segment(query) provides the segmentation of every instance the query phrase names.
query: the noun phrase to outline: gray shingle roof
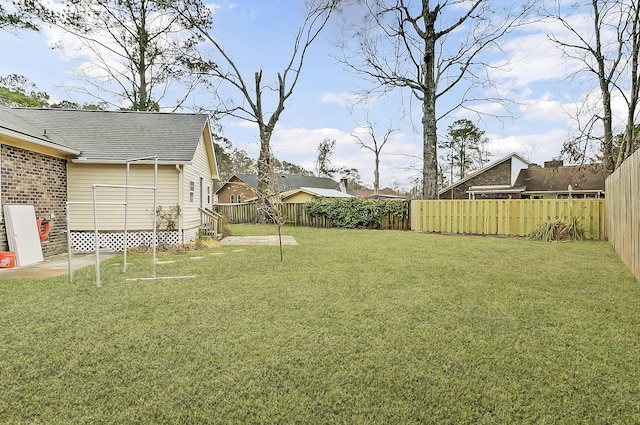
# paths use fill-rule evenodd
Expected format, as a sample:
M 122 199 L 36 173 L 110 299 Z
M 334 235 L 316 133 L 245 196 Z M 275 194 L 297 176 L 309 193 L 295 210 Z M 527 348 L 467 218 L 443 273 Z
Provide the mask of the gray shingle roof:
M 63 150 L 76 151 L 75 149 L 53 141 L 46 135 L 44 133 L 43 129 L 37 127 L 27 120 L 15 113 L 9 108 L 0 106 L 0 129 L 4 129 L 14 133 L 17 133 L 30 138 L 36 139 L 36 141 L 53 146 L 57 146 Z
M 4 122 L 5 114 L 1 116 L 0 126 L 14 126 L 28 132 L 34 137 L 39 133 L 41 137 L 45 130 L 49 140 L 81 151 L 81 157 L 102 161 L 122 161 L 129 159 L 158 155 L 160 162 L 188 162 L 192 159 L 208 118 L 206 115 L 198 114 L 116 111 L 70 110 L 62 109 L 10 108 L 13 118 Z
M 514 185 L 516 187 L 526 187 L 526 192 L 557 191 L 567 191 L 570 184 L 573 191 L 597 190 L 604 191 L 605 187 L 605 180 L 612 173 L 599 164 L 589 164 L 588 165 L 549 167 L 541 168 L 535 167 L 521 170 Z

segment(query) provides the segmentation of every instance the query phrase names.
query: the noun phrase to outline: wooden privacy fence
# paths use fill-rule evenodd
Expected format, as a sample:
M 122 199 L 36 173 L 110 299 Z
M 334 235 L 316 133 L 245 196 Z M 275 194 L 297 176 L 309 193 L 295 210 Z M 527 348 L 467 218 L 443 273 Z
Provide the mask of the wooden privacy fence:
M 305 203 L 284 203 L 282 205 L 284 218 L 286 223 L 298 226 L 304 226 L 324 228 L 334 227 L 332 221 L 323 216 L 313 217 L 306 213 Z M 228 204 L 214 205 L 214 208 L 221 214 L 225 216 L 230 223 L 257 223 L 257 204 L 253 203 L 246 204 Z M 406 206 L 405 217 L 401 219 L 390 213 L 380 218 L 379 228 L 387 230 L 410 230 L 409 204 L 407 201 Z
M 622 260 L 640 281 L 640 149 L 625 161 L 615 172 L 607 178 L 605 185 L 607 200 L 606 210 L 607 218 L 607 234 L 610 242 Z
M 560 219 L 567 225 L 574 217 L 583 225 L 588 239 L 605 239 L 605 214 L 604 199 L 561 199 L 559 200 L 436 200 L 411 202 L 411 229 L 415 231 L 491 235 L 508 235 L 527 236 L 540 224 Z
M 246 203 L 244 204 L 223 204 L 213 205 L 213 209 L 225 216 L 228 222 L 233 223 L 255 223 L 257 220 L 257 203 Z

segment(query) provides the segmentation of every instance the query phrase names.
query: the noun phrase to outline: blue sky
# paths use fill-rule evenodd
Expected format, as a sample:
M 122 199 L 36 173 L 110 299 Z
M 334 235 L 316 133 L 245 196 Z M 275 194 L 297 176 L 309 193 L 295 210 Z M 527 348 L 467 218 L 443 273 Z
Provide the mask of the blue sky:
M 550 31 L 560 32 L 558 25 L 538 23 L 528 26 L 504 39 L 501 45 L 505 56 L 513 57 L 508 71 L 494 71 L 492 77 L 504 85 L 517 105 L 517 117 L 500 121 L 487 118 L 479 123 L 477 117 L 457 112 L 439 122 L 439 135 L 443 136 L 449 123 L 458 118 L 468 118 L 477 123 L 489 139 L 488 149 L 494 160 L 513 152 L 539 164 L 558 155 L 562 144 L 575 125 L 572 115 L 585 94 L 579 90 L 591 85 L 571 86 L 565 78 L 577 66 L 563 58 L 547 40 L 546 33 Z M 332 159 L 334 165 L 358 169 L 364 183 L 371 185 L 373 180 L 373 153 L 358 146 L 352 134 L 359 130 L 356 122 L 363 123 L 363 110 L 356 108 L 353 114 L 345 106 L 355 91 L 368 85 L 362 78 L 348 73 L 334 60 L 335 48 L 333 44 L 340 36 L 336 21 L 332 21 L 311 49 L 297 87 L 286 105 L 272 140 L 272 147 L 277 157 L 314 170 L 318 144 L 325 138 L 336 139 L 336 150 Z M 274 81 L 276 72 L 281 71 L 289 57 L 294 37 L 304 15 L 303 2 L 294 0 L 216 0 L 213 35 L 226 47 L 248 78 L 261 67 L 267 81 Z M 67 88 L 81 82 L 74 78 L 74 70 L 87 60 L 80 51 L 51 48 L 61 35 L 57 30 L 44 28 L 41 33 L 25 32 L 0 32 L 0 44 L 4 58 L 0 63 L 0 75 L 20 74 L 57 99 L 87 100 Z M 389 125 L 396 130 L 381 154 L 381 186 L 408 187 L 420 175 L 422 144 L 418 104 L 408 96 L 397 93 L 370 105 L 370 117 L 381 137 Z M 227 117 L 222 123 L 225 135 L 239 148 L 257 158 L 258 132 L 255 125 Z M 198 101 L 205 102 L 210 98 L 206 91 L 197 92 Z M 589 25 L 577 15 L 574 22 L 578 25 Z

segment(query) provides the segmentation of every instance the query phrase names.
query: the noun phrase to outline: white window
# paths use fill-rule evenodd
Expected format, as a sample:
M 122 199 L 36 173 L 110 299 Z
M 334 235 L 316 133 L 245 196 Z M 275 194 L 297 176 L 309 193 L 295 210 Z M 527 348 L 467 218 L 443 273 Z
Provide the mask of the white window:
M 207 197 L 207 204 L 210 205 L 211 203 L 211 187 L 209 186 L 208 185 L 206 189 Z
M 241 203 L 241 196 L 239 193 L 237 196 L 237 203 Z
M 195 183 L 192 181 L 190 181 L 189 184 L 189 202 L 192 203 L 194 202 L 195 192 Z

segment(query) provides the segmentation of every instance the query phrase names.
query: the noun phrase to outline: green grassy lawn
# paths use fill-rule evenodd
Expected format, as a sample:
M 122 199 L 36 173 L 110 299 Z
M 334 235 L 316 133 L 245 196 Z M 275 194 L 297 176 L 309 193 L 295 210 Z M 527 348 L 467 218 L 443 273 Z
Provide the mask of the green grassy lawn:
M 150 254 L 129 254 L 129 271 L 123 276 L 117 257 L 101 265 L 102 288 L 96 288 L 92 267 L 75 273 L 73 285 L 63 276 L 42 281 L 14 280 L 0 281 L 0 423 L 123 423 L 336 423 L 535 424 L 640 423 L 640 286 L 606 242 L 544 243 L 518 239 L 451 236 L 404 232 L 298 228 L 285 227 L 284 233 L 295 236 L 299 246 L 284 246 L 284 263 L 279 263 L 278 246 L 217 247 L 180 254 L 158 253 L 157 276 L 197 275 L 192 279 L 127 282 L 126 278 L 151 276 Z M 248 225 L 231 227 L 235 235 L 274 234 L 272 227 Z

